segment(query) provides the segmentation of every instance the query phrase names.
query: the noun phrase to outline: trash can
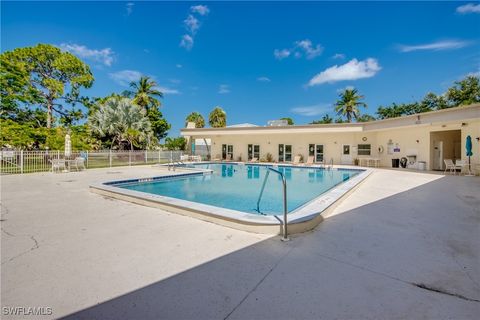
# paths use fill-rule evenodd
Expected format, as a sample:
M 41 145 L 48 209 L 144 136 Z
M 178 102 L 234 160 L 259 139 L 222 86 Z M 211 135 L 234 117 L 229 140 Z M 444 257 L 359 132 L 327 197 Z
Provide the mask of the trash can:
M 396 158 L 398 159 L 392 159 L 392 168 L 399 168 L 400 160 L 401 159 Z
M 418 170 L 421 170 L 425 171 L 426 169 L 426 161 L 418 161 Z

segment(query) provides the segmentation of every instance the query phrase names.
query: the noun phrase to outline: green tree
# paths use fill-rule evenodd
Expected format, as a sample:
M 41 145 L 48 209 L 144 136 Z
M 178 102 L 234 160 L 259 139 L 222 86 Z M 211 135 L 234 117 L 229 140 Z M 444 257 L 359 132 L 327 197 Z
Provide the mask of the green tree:
M 382 106 L 378 107 L 377 112 L 378 117 L 379 115 L 379 119 L 386 119 L 391 118 L 403 116 L 401 115 L 405 113 L 404 112 L 403 105 L 399 105 L 395 103 L 394 103 L 390 106 Z
M 452 87 L 447 90 L 446 97 L 450 106 L 453 107 L 464 105 L 467 105 L 480 102 L 480 90 L 479 77 L 473 76 L 467 76 L 466 78 L 460 81 L 456 81 Z
M 187 126 L 188 122 L 194 122 L 196 128 L 204 128 L 205 126 L 205 120 L 203 116 L 200 113 L 196 112 L 191 112 L 186 118 L 185 122 L 185 126 Z
M 365 122 L 374 121 L 377 119 L 373 116 L 368 114 L 363 114 L 365 115 L 359 115 L 361 116 L 357 117 L 357 122 Z
M 143 76 L 136 82 L 134 81 L 129 84 L 132 90 L 123 92 L 122 95 L 132 98 L 134 103 L 146 110 L 147 117 L 150 121 L 153 133 L 159 140 L 165 137 L 171 126 L 163 117 L 163 116 L 159 109 L 161 105 L 160 99 L 163 98 L 163 93 L 157 89 L 157 84 L 154 80 L 147 76 Z
M 448 108 L 448 106 L 447 101 L 443 95 L 438 96 L 435 94 L 431 92 L 429 92 L 423 99 L 420 103 L 423 109 L 428 111 L 439 110 L 443 109 Z
M 360 106 L 367 107 L 366 103 L 359 101 L 365 97 L 358 94 L 358 90 L 354 89 L 346 89 L 338 95 L 340 99 L 335 103 L 335 110 L 337 114 L 341 116 L 346 117 L 347 122 L 351 122 L 352 118 L 356 118 L 360 115 L 359 108 Z
M 186 140 L 184 137 L 172 138 L 168 137 L 165 139 L 165 143 L 164 147 L 168 150 L 185 150 L 187 141 Z
M 157 107 L 161 106 L 160 98 L 163 98 L 163 93 L 157 89 L 157 84 L 154 80 L 147 76 L 142 76 L 137 82 L 133 81 L 129 84 L 132 90 L 124 92 L 124 95 L 133 98 L 133 102 L 138 105 L 148 110 L 150 108 Z
M 323 116 L 321 120 L 316 120 L 314 122 L 313 120 L 311 124 L 329 124 L 333 122 L 333 118 L 332 118 L 327 114 Z
M 209 115 L 209 123 L 212 128 L 217 128 L 226 127 L 226 112 L 220 107 L 215 107 Z
M 37 46 L 20 48 L 5 52 L 0 55 L 1 68 L 0 72 L 2 88 L 1 92 L 2 100 L 6 99 L 5 104 L 11 109 L 18 102 L 22 103 L 37 104 L 47 109 L 47 128 L 51 128 L 53 113 L 58 113 L 63 118 L 78 118 L 78 112 L 66 109 L 65 104 L 74 104 L 80 101 L 80 88 L 90 88 L 94 79 L 89 67 L 74 55 L 67 52 L 63 52 L 57 47 L 46 44 L 38 44 Z
M 102 107 L 89 118 L 89 124 L 92 131 L 96 133 L 101 137 L 112 137 L 112 145 L 117 144 L 119 148 L 123 148 L 124 143 L 128 143 L 132 151 L 134 146 L 140 146 L 140 143 L 148 143 L 151 136 L 151 127 L 149 119 L 146 116 L 145 110 L 141 107 L 133 103 L 132 99 L 126 98 L 109 98 Z
M 286 120 L 289 126 L 290 125 L 294 125 L 294 122 L 292 118 L 288 117 L 282 117 L 284 118 L 280 118 L 280 120 Z

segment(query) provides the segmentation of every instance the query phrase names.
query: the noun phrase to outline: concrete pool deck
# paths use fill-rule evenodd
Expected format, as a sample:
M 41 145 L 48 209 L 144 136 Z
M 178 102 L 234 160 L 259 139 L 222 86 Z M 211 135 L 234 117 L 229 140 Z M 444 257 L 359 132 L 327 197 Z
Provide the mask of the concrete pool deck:
M 311 319 L 353 318 L 358 319 L 476 319 L 480 311 L 480 178 L 452 176 L 378 169 L 329 214 L 328 218 L 311 232 L 293 236 L 290 242 L 282 243 L 279 238 L 236 230 L 187 217 L 100 196 L 89 191 L 88 186 L 94 182 L 167 174 L 166 168 L 143 167 L 95 169 L 82 172 L 61 174 L 43 173 L 2 177 L 1 291 L 2 307 L 52 307 L 53 313 L 44 317 L 8 316 L 2 308 L 2 319 L 57 318 L 66 316 L 70 319 Z

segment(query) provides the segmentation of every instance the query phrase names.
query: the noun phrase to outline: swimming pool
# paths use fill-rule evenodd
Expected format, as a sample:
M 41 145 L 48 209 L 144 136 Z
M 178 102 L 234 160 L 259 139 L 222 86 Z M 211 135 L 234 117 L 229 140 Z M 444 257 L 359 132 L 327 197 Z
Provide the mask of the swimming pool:
M 271 174 L 267 180 L 263 195 L 259 206 L 260 212 L 257 211 L 257 202 L 264 178 L 268 170 L 267 166 L 259 165 L 250 165 L 224 164 L 207 164 L 195 165 L 196 168 L 213 170 L 212 174 L 191 176 L 157 181 L 128 183 L 117 186 L 125 189 L 160 195 L 195 202 L 241 211 L 253 214 L 274 215 L 283 214 L 283 201 L 282 184 L 280 175 Z M 337 185 L 349 179 L 359 173 L 359 170 L 326 170 L 322 168 L 285 167 L 281 166 L 277 169 L 284 174 L 287 182 L 287 193 L 288 213 L 293 211 Z
M 283 224 L 283 188 L 281 176 L 271 172 L 266 182 L 264 192 L 257 212 L 257 202 L 265 176 L 269 170 L 267 165 L 234 163 L 204 163 L 192 165 L 167 173 L 164 165 L 164 175 L 142 178 L 91 184 L 89 190 L 103 195 L 190 216 L 204 220 L 243 230 L 264 233 L 281 233 L 280 228 Z M 311 229 L 323 220 L 321 214 L 333 204 L 352 190 L 372 172 L 368 169 L 346 168 L 327 169 L 316 167 L 303 167 L 283 165 L 273 167 L 285 175 L 287 186 L 288 225 L 292 233 L 301 232 Z

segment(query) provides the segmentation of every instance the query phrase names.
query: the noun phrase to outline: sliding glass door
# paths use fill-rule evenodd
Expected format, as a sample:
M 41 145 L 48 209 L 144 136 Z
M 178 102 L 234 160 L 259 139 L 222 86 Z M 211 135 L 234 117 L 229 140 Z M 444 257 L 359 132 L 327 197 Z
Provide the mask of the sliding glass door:
M 279 144 L 278 151 L 278 161 L 281 162 L 291 162 L 292 160 L 292 145 Z

